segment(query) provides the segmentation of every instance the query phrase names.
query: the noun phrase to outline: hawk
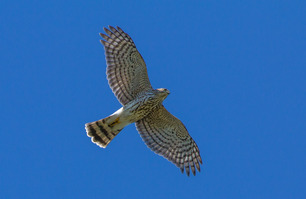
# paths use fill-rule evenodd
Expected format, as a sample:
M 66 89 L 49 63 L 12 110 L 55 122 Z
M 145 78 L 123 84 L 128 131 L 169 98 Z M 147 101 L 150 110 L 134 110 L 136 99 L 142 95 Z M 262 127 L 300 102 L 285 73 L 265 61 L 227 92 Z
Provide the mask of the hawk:
M 103 119 L 86 124 L 85 128 L 88 136 L 92 138 L 92 142 L 103 148 L 105 148 L 124 127 L 134 122 L 138 131 L 143 140 L 151 150 L 167 159 L 181 169 L 182 174 L 186 170 L 188 177 L 191 169 L 194 176 L 196 173 L 196 168 L 199 172 L 202 161 L 198 147 L 181 121 L 166 110 L 162 103 L 170 93 L 166 88 L 153 89 L 150 83 L 148 76 L 145 62 L 141 55 L 138 51 L 131 37 L 120 28 L 109 26 L 109 29 L 103 28 L 106 34 L 100 33 L 100 36 L 105 40 L 100 40 L 104 47 L 107 65 L 107 77 L 109 85 L 115 95 L 123 107 L 111 115 Z

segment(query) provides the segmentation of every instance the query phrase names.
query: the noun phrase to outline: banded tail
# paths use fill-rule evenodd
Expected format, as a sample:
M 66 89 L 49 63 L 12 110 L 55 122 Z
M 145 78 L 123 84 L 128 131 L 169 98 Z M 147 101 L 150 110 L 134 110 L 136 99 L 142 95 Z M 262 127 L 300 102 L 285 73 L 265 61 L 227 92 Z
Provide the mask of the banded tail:
M 127 124 L 124 124 L 119 121 L 119 117 L 115 115 L 111 115 L 111 116 L 105 118 L 97 121 L 85 124 L 85 127 L 88 137 L 91 137 L 92 142 L 103 148 L 105 148 L 123 128 Z

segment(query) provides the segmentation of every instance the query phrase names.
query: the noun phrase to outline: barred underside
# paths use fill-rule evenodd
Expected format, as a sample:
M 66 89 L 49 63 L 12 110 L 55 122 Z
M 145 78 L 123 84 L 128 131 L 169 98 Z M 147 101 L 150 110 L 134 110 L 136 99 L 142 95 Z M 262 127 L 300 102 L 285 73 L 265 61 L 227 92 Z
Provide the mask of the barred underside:
M 101 42 L 104 46 L 107 65 L 107 76 L 108 82 L 113 92 L 119 101 L 124 107 L 120 109 L 112 115 L 101 120 L 86 124 L 87 135 L 92 138 L 92 141 L 101 147 L 105 148 L 122 129 L 131 122 L 136 122 L 136 127 L 142 138 L 146 144 L 151 150 L 167 159 L 181 169 L 182 173 L 185 170 L 188 176 L 190 175 L 190 169 L 195 176 L 196 170 L 200 171 L 200 165 L 202 161 L 199 150 L 196 144 L 189 134 L 183 123 L 177 118 L 170 113 L 161 105 L 158 107 L 153 107 L 154 103 L 148 107 L 143 105 L 143 101 L 139 97 L 154 90 L 151 85 L 149 80 L 145 63 L 142 57 L 138 51 L 131 37 L 120 28 L 109 26 L 109 29 L 104 28 L 106 34 L 100 33 L 102 38 Z M 131 108 L 131 118 L 120 119 L 121 111 Z M 150 100 L 150 96 L 146 96 Z
M 110 30 L 104 28 L 104 30 L 107 34 L 100 33 L 100 36 L 105 40 L 101 40 L 101 42 L 104 46 L 106 59 L 107 63 L 107 78 L 110 86 L 113 92 L 121 104 L 124 105 L 133 100 L 140 93 L 152 89 L 152 87 L 149 80 L 145 63 L 142 57 L 138 51 L 131 37 L 120 28 L 115 29 L 113 26 L 109 26 Z
M 153 112 L 146 117 L 136 123 L 136 127 L 142 138 L 146 144 L 151 150 L 167 159 L 173 163 L 180 168 L 183 174 L 185 168 L 188 177 L 190 173 L 190 167 L 193 174 L 196 175 L 196 168 L 200 172 L 200 164 L 202 164 L 202 160 L 200 154 L 200 152 L 196 144 L 189 134 L 185 127 L 180 120 L 175 117 L 170 113 L 161 105 L 161 108 Z

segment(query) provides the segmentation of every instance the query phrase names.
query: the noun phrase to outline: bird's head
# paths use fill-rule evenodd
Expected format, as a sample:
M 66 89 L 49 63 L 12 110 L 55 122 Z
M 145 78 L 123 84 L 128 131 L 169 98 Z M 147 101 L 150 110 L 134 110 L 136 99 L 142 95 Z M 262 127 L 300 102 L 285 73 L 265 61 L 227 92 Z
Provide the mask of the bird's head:
M 160 96 L 164 97 L 162 98 L 165 99 L 170 93 L 170 91 L 168 89 L 164 88 L 158 88 L 160 89 L 156 89 L 156 90 Z

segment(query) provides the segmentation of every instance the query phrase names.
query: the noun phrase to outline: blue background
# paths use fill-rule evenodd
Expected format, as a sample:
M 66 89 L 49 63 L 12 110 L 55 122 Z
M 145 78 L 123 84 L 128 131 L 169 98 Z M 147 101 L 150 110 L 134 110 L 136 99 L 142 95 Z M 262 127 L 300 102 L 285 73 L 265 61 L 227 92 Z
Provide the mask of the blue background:
M 217 1 L 213 0 L 201 1 L 50 1 L 11 1 L 5 0 L 0 2 L 0 51 L 1 68 L 0 79 L 1 122 L 0 157 L 0 198 L 216 198 L 306 198 L 305 146 L 306 134 L 306 38 L 306 4 L 304 0 L 297 1 Z M 149 150 L 144 144 L 133 124 L 124 129 L 105 150 L 92 143 L 86 134 L 83 124 L 104 118 L 121 107 L 108 86 L 105 73 L 106 67 L 104 52 L 98 33 L 107 25 L 119 26 L 132 37 L 147 64 L 150 80 L 155 88 L 166 87 L 172 94 L 163 102 L 168 110 L 183 121 L 192 136 L 199 146 L 203 160 L 202 171 L 195 176 L 188 177 L 172 164 Z

